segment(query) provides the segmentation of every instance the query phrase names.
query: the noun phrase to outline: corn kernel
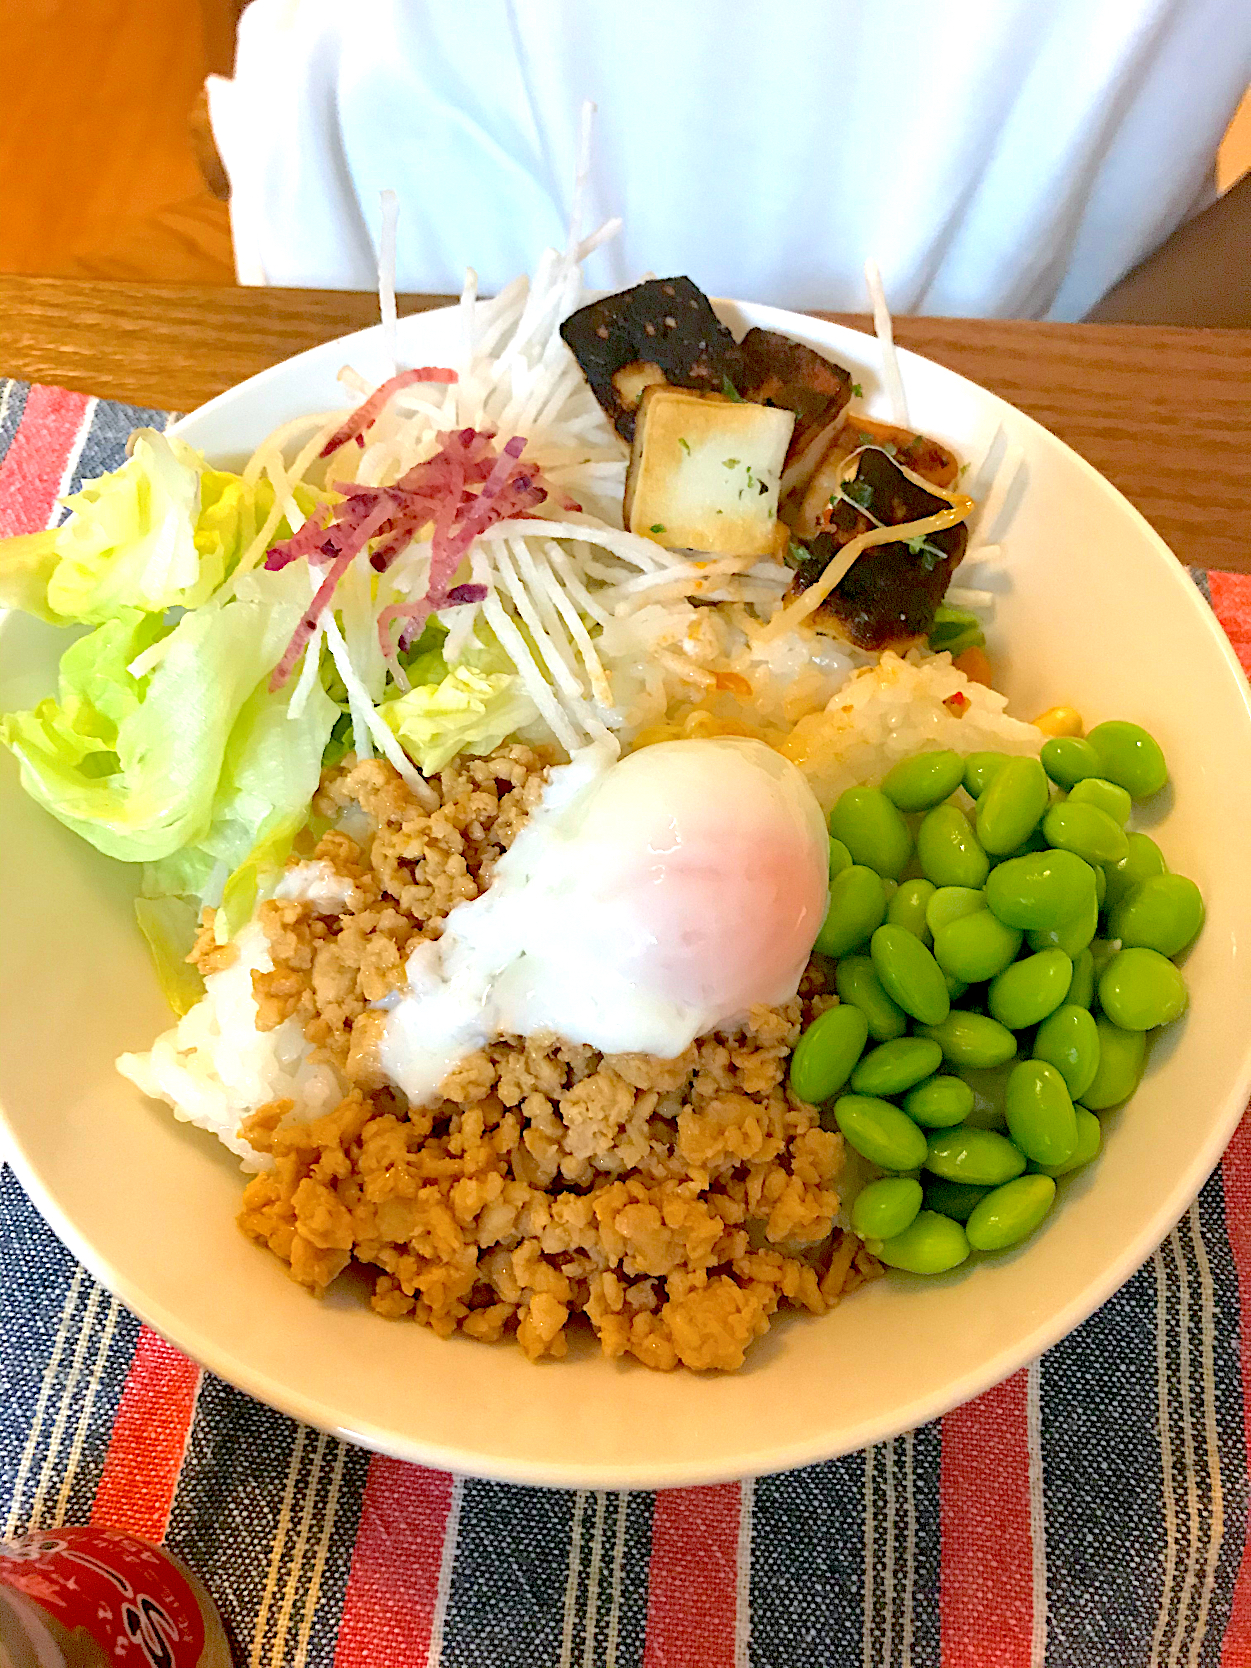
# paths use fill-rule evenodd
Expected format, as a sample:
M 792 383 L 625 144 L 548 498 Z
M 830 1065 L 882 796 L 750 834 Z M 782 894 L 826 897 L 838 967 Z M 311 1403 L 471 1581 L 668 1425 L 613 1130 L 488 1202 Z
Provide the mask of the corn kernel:
M 1034 725 L 1050 737 L 1080 737 L 1083 733 L 1083 722 L 1080 714 L 1072 706 L 1057 705 L 1048 709 L 1033 720 Z

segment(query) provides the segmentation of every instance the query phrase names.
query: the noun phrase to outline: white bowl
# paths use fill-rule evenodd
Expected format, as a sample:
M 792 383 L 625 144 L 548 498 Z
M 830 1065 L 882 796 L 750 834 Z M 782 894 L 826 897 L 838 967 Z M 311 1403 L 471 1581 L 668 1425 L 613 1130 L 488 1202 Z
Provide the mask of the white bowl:
M 576 1348 L 567 1362 L 530 1366 L 516 1348 L 440 1339 L 415 1325 L 380 1321 L 352 1290 L 317 1304 L 233 1225 L 242 1182 L 229 1154 L 139 1095 L 112 1067 L 120 1050 L 145 1048 L 169 1019 L 132 916 L 133 874 L 82 844 L 21 795 L 10 758 L 0 768 L 5 861 L 0 879 L 0 1102 L 14 1166 L 53 1229 L 100 1280 L 152 1326 L 222 1378 L 294 1417 L 400 1458 L 517 1482 L 623 1488 L 701 1483 L 799 1466 L 882 1440 L 935 1416 L 1000 1380 L 1074 1328 L 1137 1268 L 1193 1199 L 1231 1136 L 1251 1086 L 1251 894 L 1242 865 L 1243 832 L 1251 823 L 1251 701 L 1235 658 L 1187 575 L 1143 519 L 1095 471 L 1041 427 L 980 388 L 915 355 L 900 356 L 913 422 L 977 460 L 1000 424 L 1026 457 L 1005 546 L 1011 557 L 990 648 L 1018 716 L 1070 701 L 1088 718 L 1133 717 L 1157 735 L 1171 763 L 1174 799 L 1154 828 L 1171 866 L 1196 878 L 1207 900 L 1208 923 L 1187 964 L 1192 1010 L 1153 1050 L 1146 1080 L 1126 1110 L 1105 1118 L 1106 1148 L 1096 1165 L 1063 1183 L 1054 1216 L 1025 1248 L 930 1281 L 894 1275 L 863 1289 L 825 1319 L 783 1318 L 737 1375 L 656 1374 Z M 220 462 L 240 458 L 284 418 L 345 403 L 335 375 L 347 360 L 372 381 L 386 375 L 377 329 L 317 348 L 251 379 L 183 421 L 180 433 Z M 51 687 L 59 634 L 22 618 L 4 624 L 0 708 L 26 702 Z M 875 342 L 839 327 L 755 306 L 724 306 L 728 323 L 776 327 L 832 353 L 872 390 L 879 382 Z M 450 309 L 401 322 L 401 356 L 410 363 L 437 362 L 455 338 Z

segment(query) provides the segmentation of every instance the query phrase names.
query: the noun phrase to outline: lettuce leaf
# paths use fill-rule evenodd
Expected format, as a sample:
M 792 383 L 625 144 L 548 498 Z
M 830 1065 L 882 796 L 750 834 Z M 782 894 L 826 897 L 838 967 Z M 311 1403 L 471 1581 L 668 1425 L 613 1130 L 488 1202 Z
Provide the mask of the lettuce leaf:
M 211 840 L 204 853 L 229 866 L 250 817 L 249 846 L 267 808 L 299 787 L 307 804 L 317 778 L 307 770 L 311 751 L 319 761 L 334 715 L 326 698 L 314 700 L 301 745 L 286 724 L 286 696 L 269 697 L 263 683 L 278 660 L 307 600 L 307 575 L 294 564 L 282 573 L 253 572 L 240 581 L 235 599 L 187 613 L 167 635 L 163 657 L 152 671 L 136 679 L 127 666 L 164 632 L 160 617 L 127 608 L 72 645 L 61 661 L 59 698 L 0 719 L 0 740 L 17 755 L 23 788 L 58 819 L 106 854 L 128 861 L 154 862 Z M 205 872 L 188 853 L 182 891 Z
M 239 476 L 207 468 L 202 456 L 179 438 L 145 428 L 136 432 L 131 456 L 121 468 L 90 483 L 64 501 L 72 514 L 55 529 L 0 542 L 0 605 L 19 608 L 54 623 L 102 623 L 128 608 L 156 614 L 175 606 L 191 610 L 209 599 L 230 573 L 274 506 L 273 488 L 266 479 L 247 487 Z M 301 487 L 295 496 L 306 514 L 317 500 L 315 493 Z M 275 542 L 291 535 L 285 519 L 274 532 Z
M 503 649 L 478 626 L 463 656 L 449 669 L 439 648 L 422 643 L 406 670 L 413 688 L 407 693 L 382 702 L 377 709 L 419 768 L 428 775 L 441 769 L 456 753 L 487 754 L 516 730 L 534 721 L 538 711 Z
M 136 921 L 148 946 L 162 990 L 172 1010 L 181 1018 L 204 994 L 204 982 L 198 970 L 187 962 L 186 957 L 194 944 L 199 921 L 199 907 L 193 900 L 179 897 L 152 899 L 140 897 L 135 900 Z

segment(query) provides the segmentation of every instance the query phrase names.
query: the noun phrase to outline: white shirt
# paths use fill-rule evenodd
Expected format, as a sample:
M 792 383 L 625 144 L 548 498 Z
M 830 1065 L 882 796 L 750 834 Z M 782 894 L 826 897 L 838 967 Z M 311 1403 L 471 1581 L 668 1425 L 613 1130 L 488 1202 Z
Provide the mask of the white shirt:
M 893 309 L 922 314 L 1078 318 L 1185 218 L 1212 199 L 1214 153 L 1251 74 L 1251 3 L 1241 0 L 503 0 L 253 0 L 241 19 L 235 79 L 209 83 L 213 130 L 232 183 L 232 222 L 241 281 L 367 289 L 375 283 L 380 190 L 399 192 L 398 281 L 402 290 L 457 292 L 470 263 L 488 294 L 531 266 L 545 244 L 563 245 L 576 165 L 580 102 L 597 104 L 588 225 L 620 213 L 624 232 L 587 264 L 590 284 L 619 289 L 647 272 L 688 274 L 706 291 L 798 308 L 863 309 L 863 260 L 876 258 Z

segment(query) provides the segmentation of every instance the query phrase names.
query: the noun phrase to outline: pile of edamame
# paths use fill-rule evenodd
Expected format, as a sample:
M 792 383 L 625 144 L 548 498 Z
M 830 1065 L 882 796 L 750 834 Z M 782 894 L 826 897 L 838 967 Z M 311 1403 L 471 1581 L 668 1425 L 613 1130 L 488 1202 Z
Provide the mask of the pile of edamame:
M 1082 736 L 1051 738 L 1037 757 L 927 750 L 897 762 L 880 784 L 844 791 L 830 813 L 830 903 L 815 949 L 834 960 L 838 1002 L 806 1027 L 791 1058 L 790 1086 L 884 1176 L 865 1185 L 852 1204 L 851 1223 L 870 1251 L 889 1266 L 921 1274 L 952 1270 L 971 1254 L 1014 1246 L 1037 1228 L 1053 1205 L 1058 1178 L 1092 1161 L 1101 1149 L 1100 1113 L 1125 1103 L 1141 1079 L 1149 1034 L 1185 1013 L 1188 989 L 1174 959 L 1191 944 L 1204 922 L 1204 903 L 1195 882 L 1169 872 L 1157 844 L 1144 833 L 1126 831 L 1133 802 L 1156 795 L 1169 776 L 1159 744 L 1134 723 L 1108 720 Z M 974 803 L 970 814 L 955 797 L 962 788 Z

